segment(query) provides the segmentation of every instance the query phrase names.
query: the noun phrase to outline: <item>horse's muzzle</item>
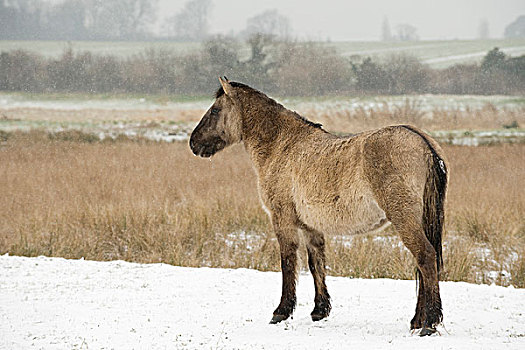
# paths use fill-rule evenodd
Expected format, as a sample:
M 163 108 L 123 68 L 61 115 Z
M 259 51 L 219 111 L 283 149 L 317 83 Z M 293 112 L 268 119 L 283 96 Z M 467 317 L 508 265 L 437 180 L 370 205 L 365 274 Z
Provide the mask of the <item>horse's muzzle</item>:
M 216 153 L 221 150 L 226 146 L 226 142 L 218 137 L 212 139 L 205 142 L 197 142 L 192 138 L 190 138 L 190 147 L 193 153 L 198 156 L 203 157 L 211 157 Z

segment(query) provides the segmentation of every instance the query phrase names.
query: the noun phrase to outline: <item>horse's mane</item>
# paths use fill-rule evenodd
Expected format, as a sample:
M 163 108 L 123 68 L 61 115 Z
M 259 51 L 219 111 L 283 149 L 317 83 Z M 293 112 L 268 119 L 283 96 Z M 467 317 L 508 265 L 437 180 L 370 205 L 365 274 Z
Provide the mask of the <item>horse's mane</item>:
M 287 109 L 276 101 L 259 91 L 245 84 L 237 82 L 233 82 L 229 82 L 232 87 L 239 87 L 254 93 L 258 93 L 268 98 L 272 102 L 277 105 L 281 106 L 283 108 Z M 293 111 L 293 115 L 299 120 L 308 125 L 317 128 L 321 128 L 323 124 L 313 122 L 298 114 L 297 112 Z M 220 86 L 215 93 L 215 98 L 217 99 L 225 94 L 224 89 Z
M 300 120 L 306 124 L 315 128 L 322 128 L 322 124 L 313 122 L 307 119 L 296 112 L 294 111 L 293 113 L 296 118 Z

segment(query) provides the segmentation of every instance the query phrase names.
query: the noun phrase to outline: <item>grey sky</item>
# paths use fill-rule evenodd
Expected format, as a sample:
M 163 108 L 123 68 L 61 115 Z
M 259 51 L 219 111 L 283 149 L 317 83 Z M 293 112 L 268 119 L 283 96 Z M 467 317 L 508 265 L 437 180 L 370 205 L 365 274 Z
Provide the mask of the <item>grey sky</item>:
M 425 40 L 440 39 L 476 39 L 480 21 L 485 18 L 489 21 L 490 37 L 495 38 L 503 37 L 504 27 L 521 15 L 525 15 L 525 0 L 359 0 L 319 0 L 315 1 L 283 0 L 250 1 L 246 0 L 214 0 L 210 23 L 210 32 L 227 34 L 232 31 L 237 32 L 245 27 L 247 19 L 265 10 L 275 8 L 290 19 L 294 35 L 304 39 L 330 39 L 334 41 L 349 40 L 378 40 L 381 35 L 381 26 L 384 16 L 387 16 L 394 32 L 396 24 L 407 23 L 417 27 L 420 38 Z M 161 17 L 171 15 L 179 10 L 187 0 L 158 0 L 161 7 Z

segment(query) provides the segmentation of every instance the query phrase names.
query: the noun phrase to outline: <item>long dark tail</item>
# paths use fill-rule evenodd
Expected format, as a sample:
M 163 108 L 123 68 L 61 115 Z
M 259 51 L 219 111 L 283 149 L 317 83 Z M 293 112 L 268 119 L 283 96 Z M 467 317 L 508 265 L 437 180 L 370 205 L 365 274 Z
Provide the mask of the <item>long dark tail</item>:
M 442 246 L 442 237 L 445 217 L 444 208 L 448 177 L 448 172 L 447 167 L 444 161 L 439 155 L 434 147 L 428 137 L 413 127 L 408 125 L 403 125 L 403 127 L 417 134 L 422 138 L 429 148 L 431 155 L 429 159 L 429 171 L 425 185 L 423 197 L 423 227 L 427 238 L 435 250 L 436 254 L 436 261 L 438 278 L 443 267 Z M 421 281 L 421 274 L 418 268 L 416 278 Z
M 429 143 L 432 155 L 429 161 L 429 172 L 424 190 L 423 198 L 424 202 L 423 215 L 423 227 L 427 238 L 436 251 L 436 259 L 438 278 L 443 267 L 442 246 L 442 237 L 445 217 L 444 208 L 447 185 L 447 168 L 445 162 L 439 156 Z

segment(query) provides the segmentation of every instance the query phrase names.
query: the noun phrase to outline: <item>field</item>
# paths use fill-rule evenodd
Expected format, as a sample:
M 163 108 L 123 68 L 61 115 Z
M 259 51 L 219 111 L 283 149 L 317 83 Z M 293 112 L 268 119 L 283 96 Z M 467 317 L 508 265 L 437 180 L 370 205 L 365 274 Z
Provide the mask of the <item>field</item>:
M 440 284 L 445 317 L 437 335 L 424 340 L 408 332 L 409 322 L 416 302 L 415 261 L 391 227 L 380 233 L 352 236 L 344 233 L 327 236 L 327 283 L 333 299 L 330 318 L 314 324 L 310 318 L 314 291 L 303 244 L 300 249 L 298 304 L 294 317 L 273 327 L 267 324 L 280 295 L 280 257 L 278 243 L 258 199 L 255 175 L 249 158 L 241 145 L 234 146 L 207 160 L 193 156 L 188 146 L 189 134 L 212 101 L 211 96 L 130 95 L 0 92 L 0 314 L 0 348 L 200 348 L 396 348 L 409 349 L 432 348 L 492 349 L 502 347 L 521 350 L 525 342 L 525 117 L 525 96 L 418 95 L 345 97 L 328 94 L 324 97 L 294 98 L 276 96 L 278 101 L 337 135 L 347 135 L 392 124 L 414 124 L 431 134 L 442 146 L 449 161 L 450 178 L 443 245 L 444 263 Z M 508 55 L 525 55 L 525 39 L 473 41 L 427 41 L 404 43 L 363 42 L 325 43 L 350 60 L 365 56 L 381 58 L 404 52 L 437 69 L 460 63 L 475 63 L 496 46 Z M 148 49 L 167 50 L 182 54 L 200 50 L 200 44 L 161 42 L 71 42 L 74 52 L 88 50 L 95 54 L 128 57 Z M 70 44 L 62 42 L 0 41 L 0 52 L 17 49 L 35 51 L 49 57 L 59 57 Z
M 339 235 L 327 236 L 328 287 L 332 297 L 332 313 L 325 321 L 311 322 L 314 287 L 307 267 L 305 247 L 301 245 L 297 308 L 292 318 L 277 325 L 267 325 L 280 294 L 280 256 L 277 242 L 259 202 L 254 171 L 243 146 L 233 146 L 206 160 L 193 156 L 187 144 L 188 135 L 211 103 L 211 97 L 129 96 L 4 93 L 0 95 L 0 314 L 0 348 L 130 348 L 223 349 L 344 348 L 406 349 L 433 348 L 492 349 L 497 348 L 522 349 L 524 344 L 525 268 L 525 98 L 518 96 L 401 96 L 298 98 L 278 98 L 286 105 L 336 133 L 346 134 L 396 123 L 411 123 L 425 129 L 440 141 L 449 160 L 450 177 L 444 238 L 444 268 L 440 285 L 445 317 L 437 335 L 424 340 L 409 332 L 409 322 L 416 302 L 415 263 L 391 227 L 380 233 L 359 236 Z
M 377 42 L 355 43 L 351 42 L 343 43 L 333 43 L 336 50 L 346 56 L 352 56 L 357 55 L 361 56 L 382 57 L 392 54 L 397 54 L 401 53 L 411 55 L 420 58 L 422 62 L 428 64 L 434 68 L 442 68 L 459 63 L 468 63 L 479 62 L 486 53 L 495 47 L 499 47 L 502 51 L 512 56 L 525 54 L 525 39 L 493 39 L 491 40 L 463 40 L 441 41 L 395 42 Z
M 525 54 L 525 39 L 516 39 L 463 40 L 435 41 L 397 42 L 329 42 L 324 45 L 334 47 L 337 52 L 347 57 L 358 56 L 385 57 L 389 55 L 402 53 L 412 55 L 417 57 L 434 68 L 443 68 L 458 63 L 466 63 L 479 62 L 486 53 L 495 47 L 499 47 L 502 51 L 511 56 L 521 55 Z M 53 41 L 0 41 L 0 51 L 8 51 L 16 49 L 21 49 L 38 52 L 46 56 L 57 57 L 70 45 L 77 51 L 89 51 L 96 54 L 108 54 L 120 56 L 129 56 L 149 49 L 168 50 L 182 54 L 199 50 L 200 43 L 155 42 L 100 42 L 78 41 L 69 42 Z M 248 55 L 248 47 L 245 51 Z
M 211 162 L 194 157 L 187 146 L 188 134 L 212 100 L 171 101 L 165 97 L 133 97 L 88 99 L 81 97 L 9 95 L 0 96 L 5 102 L 0 109 L 0 185 L 2 189 L 0 219 L 0 254 L 35 256 L 41 255 L 100 260 L 120 259 L 137 262 L 163 262 L 180 266 L 241 267 L 275 271 L 279 269 L 278 246 L 259 203 L 255 187 L 255 177 L 248 158 L 242 147 L 233 147 L 215 156 Z M 515 97 L 482 98 L 443 96 L 414 96 L 399 98 L 366 98 L 345 102 L 337 98 L 320 101 L 291 99 L 282 101 L 310 119 L 324 123 L 327 129 L 339 133 L 348 133 L 395 123 L 413 123 L 433 133 L 442 143 L 450 161 L 451 179 L 447 208 L 447 224 L 444 244 L 445 270 L 444 279 L 525 287 L 525 202 L 522 193 L 525 186 L 525 147 L 523 99 Z M 391 229 L 380 235 L 354 237 L 342 235 L 329 238 L 329 266 L 331 275 L 339 276 L 410 279 L 414 277 L 414 266 L 411 256 Z M 455 144 L 480 145 L 476 147 L 459 146 Z
M 461 145 L 474 145 L 525 142 L 525 98 L 518 96 L 425 95 L 424 95 L 399 96 L 367 96 L 355 97 L 327 96 L 315 98 L 300 98 L 276 97 L 287 107 L 316 122 L 322 123 L 327 130 L 340 134 L 354 133 L 391 124 L 413 123 L 429 132 L 440 142 Z M 123 136 L 142 137 L 153 140 L 176 141 L 185 140 L 211 102 L 211 96 L 197 97 L 150 95 L 108 95 L 0 93 L 0 131 L 43 129 L 49 132 L 76 130 L 96 135 L 100 138 Z
M 30 51 L 34 51 L 49 57 L 59 57 L 70 45 L 74 50 L 83 51 L 89 51 L 95 54 L 106 55 L 113 55 L 125 57 L 142 52 L 147 49 L 168 50 L 175 52 L 185 53 L 195 51 L 200 47 L 199 43 L 154 42 L 130 42 L 126 41 L 120 42 L 80 41 L 25 41 L 20 41 L 0 40 L 0 51 L 8 51 L 20 49 Z

